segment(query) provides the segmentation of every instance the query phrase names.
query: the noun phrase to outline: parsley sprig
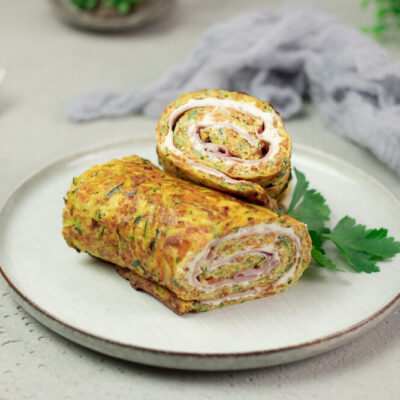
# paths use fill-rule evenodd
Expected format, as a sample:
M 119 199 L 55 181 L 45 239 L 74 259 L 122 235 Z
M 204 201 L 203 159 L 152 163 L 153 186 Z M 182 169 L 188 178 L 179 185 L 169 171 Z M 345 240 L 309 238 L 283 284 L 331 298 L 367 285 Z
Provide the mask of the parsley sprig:
M 368 229 L 363 225 L 357 223 L 353 218 L 346 216 L 341 219 L 331 231 L 326 225 L 330 217 L 330 209 L 322 195 L 314 189 L 309 189 L 309 184 L 304 174 L 295 168 L 297 182 L 287 214 L 307 224 L 312 243 L 312 257 L 318 265 L 337 271 L 343 271 L 328 257 L 324 248 L 325 241 L 329 240 L 337 247 L 353 270 L 366 273 L 379 272 L 379 268 L 376 263 L 391 257 L 400 252 L 400 243 L 392 237 L 388 237 L 388 230 L 383 228 L 377 229 Z

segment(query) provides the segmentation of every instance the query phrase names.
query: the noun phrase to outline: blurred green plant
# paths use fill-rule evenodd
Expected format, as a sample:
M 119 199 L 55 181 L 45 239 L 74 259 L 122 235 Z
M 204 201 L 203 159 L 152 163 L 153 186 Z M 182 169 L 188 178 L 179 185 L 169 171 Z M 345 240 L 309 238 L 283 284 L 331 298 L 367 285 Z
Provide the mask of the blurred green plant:
M 362 0 L 360 4 L 361 8 L 365 9 L 371 5 L 371 4 L 375 4 L 375 25 L 368 27 L 362 27 L 363 31 L 379 36 L 383 33 L 390 30 L 395 29 L 400 29 L 400 0 Z
M 141 0 L 104 0 L 104 4 L 107 6 L 111 6 L 116 8 L 121 14 L 127 14 L 131 11 L 131 7 L 135 4 L 139 2 Z
M 71 3 L 75 5 L 77 7 L 84 10 L 90 11 L 96 8 L 99 2 L 98 0 L 71 0 Z
M 107 7 L 114 7 L 119 13 L 124 14 L 128 14 L 131 10 L 132 6 L 141 0 L 70 0 L 74 5 L 80 9 L 87 11 L 91 11 L 95 10 L 98 6 L 103 5 Z

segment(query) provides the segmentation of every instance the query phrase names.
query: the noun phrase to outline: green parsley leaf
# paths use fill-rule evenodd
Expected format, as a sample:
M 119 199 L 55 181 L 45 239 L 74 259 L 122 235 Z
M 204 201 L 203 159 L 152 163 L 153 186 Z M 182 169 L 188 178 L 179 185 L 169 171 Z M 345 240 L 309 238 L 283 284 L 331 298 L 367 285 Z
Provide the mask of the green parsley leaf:
M 297 180 L 295 189 L 293 193 L 292 199 L 287 213 L 289 216 L 299 201 L 302 196 L 303 196 L 305 191 L 308 187 L 309 183 L 306 179 L 304 174 L 295 168 L 294 169 L 296 177 Z
M 330 240 L 337 247 L 351 267 L 357 272 L 377 272 L 381 269 L 375 264 L 400 252 L 400 242 L 395 241 L 394 237 L 388 237 L 388 229 L 368 229 L 363 225 L 357 223 L 353 218 L 346 216 L 340 220 L 331 232 L 324 224 L 329 220 L 330 210 L 323 196 L 314 189 L 308 189 L 309 183 L 303 173 L 295 169 L 297 182 L 287 214 L 299 220 L 307 225 L 312 242 L 312 258 L 319 265 L 335 271 L 342 271 L 326 255 L 323 245 L 326 239 Z
M 309 184 L 306 180 L 304 174 L 294 168 L 297 180 L 296 186 L 288 212 L 289 215 L 307 224 L 308 229 L 321 233 L 326 232 L 325 222 L 329 221 L 330 209 L 325 203 L 325 198 L 318 192 L 314 189 L 307 189 Z
M 316 232 L 317 231 L 309 230 L 309 234 L 311 238 L 313 245 L 318 248 L 321 248 L 323 244 L 324 240 L 323 236 Z M 324 250 L 323 253 L 325 254 Z
M 388 258 L 393 257 L 396 253 L 400 252 L 400 242 L 396 242 L 393 237 L 387 237 L 388 232 L 385 228 L 367 230 L 365 226 L 357 223 L 354 219 L 348 216 L 344 216 L 330 233 L 324 235 L 324 237 L 329 239 L 346 249 L 364 252 L 372 256 L 375 256 L 381 258 Z
M 295 187 L 290 205 L 287 214 L 299 220 L 307 225 L 312 242 L 312 257 L 318 265 L 334 270 L 341 270 L 325 255 L 325 251 L 322 247 L 324 240 L 322 233 L 326 233 L 330 231 L 325 226 L 325 222 L 329 220 L 330 211 L 329 207 L 325 204 L 325 200 L 323 196 L 314 189 L 308 189 L 309 183 L 306 179 L 304 173 L 294 168 L 297 182 Z
M 315 231 L 310 230 L 309 232 L 312 242 L 312 249 L 311 254 L 314 261 L 320 266 L 325 267 L 332 270 L 339 271 L 345 271 L 340 269 L 325 255 L 325 251 L 322 246 L 324 241 L 324 237 Z
M 387 237 L 388 232 L 385 228 L 368 230 L 365 226 L 357 223 L 353 218 L 346 216 L 340 220 L 332 231 L 323 235 L 323 237 L 331 240 L 338 248 L 355 271 L 368 273 L 377 272 L 380 270 L 375 261 L 380 261 L 386 258 L 389 258 L 400 252 L 400 242 L 396 242 L 393 237 Z
M 347 248 L 341 248 L 338 244 L 334 242 L 342 253 L 352 268 L 357 272 L 366 272 L 364 273 L 379 272 L 380 270 L 376 264 L 376 262 L 370 255 L 363 252 L 352 250 Z
M 312 248 L 311 254 L 313 259 L 319 266 L 328 268 L 335 271 L 339 271 L 344 272 L 344 270 L 338 268 L 331 260 L 326 257 L 325 252 L 322 248 L 318 248 L 314 246 Z

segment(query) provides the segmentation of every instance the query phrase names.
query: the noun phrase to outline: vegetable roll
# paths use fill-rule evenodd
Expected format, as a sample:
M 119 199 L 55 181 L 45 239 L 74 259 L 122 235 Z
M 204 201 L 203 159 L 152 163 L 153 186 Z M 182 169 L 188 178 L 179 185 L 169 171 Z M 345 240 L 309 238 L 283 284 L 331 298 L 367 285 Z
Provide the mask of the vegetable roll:
M 310 261 L 311 243 L 306 226 L 291 217 L 279 215 L 264 207 L 247 203 L 232 196 L 179 179 L 166 173 L 148 161 L 136 156 L 132 156 L 94 166 L 74 179 L 65 199 L 63 214 L 63 235 L 69 246 L 120 266 L 118 270 L 136 288 L 150 293 L 178 313 L 204 311 L 277 293 L 296 283 Z
M 278 114 L 269 103 L 254 98 L 246 94 L 221 90 L 204 90 L 182 95 L 165 109 L 157 126 L 157 150 L 160 163 L 166 171 L 178 176 L 215 189 L 243 197 L 250 201 L 265 205 L 273 209 L 278 201 L 285 195 L 291 173 L 290 163 L 291 151 L 291 141 Z

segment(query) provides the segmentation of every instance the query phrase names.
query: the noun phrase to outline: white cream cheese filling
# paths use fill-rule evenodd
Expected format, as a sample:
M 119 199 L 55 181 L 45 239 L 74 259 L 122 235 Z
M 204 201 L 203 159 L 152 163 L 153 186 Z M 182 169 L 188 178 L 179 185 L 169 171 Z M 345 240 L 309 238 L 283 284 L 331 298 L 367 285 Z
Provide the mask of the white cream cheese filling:
M 216 147 L 201 141 L 197 133 L 199 128 L 202 128 L 214 126 L 232 129 L 247 141 L 250 145 L 255 145 L 258 141 L 248 133 L 231 123 L 215 122 L 211 116 L 206 116 L 203 120 L 196 123 L 189 127 L 188 134 L 194 148 L 201 153 L 205 151 L 211 158 L 219 159 L 223 159 L 226 164 L 230 166 L 240 164 L 246 169 L 256 164 L 264 162 L 269 159 L 271 159 L 278 153 L 280 144 L 283 139 L 279 134 L 277 129 L 274 125 L 275 114 L 265 112 L 253 105 L 244 102 L 240 102 L 227 99 L 209 98 L 203 99 L 191 99 L 184 105 L 174 110 L 170 116 L 168 123 L 168 131 L 163 143 L 171 154 L 185 160 L 183 152 L 176 147 L 173 140 L 173 129 L 176 122 L 184 113 L 194 108 L 203 107 L 229 108 L 258 117 L 263 121 L 263 131 L 256 134 L 259 139 L 268 144 L 268 150 L 264 157 L 257 160 L 245 160 L 215 151 Z M 247 183 L 246 181 L 229 177 L 227 174 L 192 160 L 185 161 L 194 168 L 216 177 L 221 178 L 230 183 Z M 279 119 L 277 123 L 281 123 Z
M 226 257 L 213 260 L 213 256 L 212 252 L 216 245 L 222 242 L 227 242 L 239 238 L 251 235 L 274 233 L 289 238 L 295 246 L 296 251 L 292 266 L 274 282 L 264 287 L 258 287 L 250 288 L 241 292 L 235 293 L 220 299 L 200 301 L 201 303 L 208 304 L 219 302 L 229 301 L 234 299 L 250 297 L 269 287 L 272 289 L 282 284 L 285 284 L 295 276 L 296 270 L 300 261 L 301 247 L 300 240 L 291 227 L 284 227 L 275 223 L 264 223 L 243 228 L 237 232 L 212 241 L 206 246 L 204 250 L 198 253 L 191 263 L 187 265 L 188 269 L 186 276 L 187 281 L 190 285 L 204 293 L 209 293 L 221 287 L 231 287 L 238 284 L 245 286 L 266 275 L 279 264 L 280 260 L 279 253 L 273 244 L 267 245 L 265 244 L 253 249 L 239 252 Z M 265 260 L 261 268 L 244 270 L 236 273 L 231 277 L 214 283 L 202 283 L 198 279 L 202 272 L 202 266 L 211 262 L 208 270 L 212 271 L 243 254 L 250 254 L 263 255 Z

